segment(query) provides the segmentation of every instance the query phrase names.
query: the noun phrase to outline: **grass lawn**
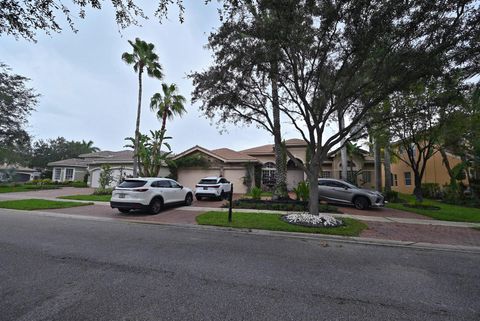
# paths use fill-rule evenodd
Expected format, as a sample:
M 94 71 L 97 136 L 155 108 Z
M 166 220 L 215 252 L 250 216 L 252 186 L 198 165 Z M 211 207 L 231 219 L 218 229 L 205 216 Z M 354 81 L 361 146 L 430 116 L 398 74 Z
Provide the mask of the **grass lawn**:
M 281 220 L 281 214 L 275 214 L 246 213 L 236 212 L 233 213 L 233 223 L 228 223 L 228 212 L 216 212 L 214 211 L 201 214 L 196 219 L 198 224 L 203 225 L 209 225 L 230 227 L 237 228 L 245 228 L 269 230 L 293 232 L 314 233 L 349 236 L 358 236 L 363 229 L 367 228 L 367 225 L 354 219 L 346 218 L 342 218 L 346 226 L 331 228 L 307 227 L 289 224 Z
M 92 201 L 105 202 L 109 202 L 111 198 L 111 194 L 107 195 L 96 195 L 91 194 L 87 195 L 79 195 L 61 196 L 56 198 L 59 198 L 64 199 L 81 200 Z
M 66 208 L 73 207 L 89 205 L 93 205 L 93 203 L 79 202 L 57 201 L 46 200 L 40 199 L 26 199 L 24 200 L 18 200 L 0 201 L 0 208 L 14 209 L 21 210 L 28 210 L 49 209 Z
M 23 185 L 13 186 L 3 185 L 5 186 L 0 186 L 0 193 L 22 192 L 33 191 L 37 190 L 50 189 L 58 189 L 59 187 L 60 186 L 55 186 L 49 185 L 49 186 Z
M 472 208 L 455 205 L 446 204 L 438 201 L 430 200 L 425 200 L 424 203 L 434 206 L 440 207 L 440 210 L 429 210 L 414 208 L 406 207 L 399 203 L 388 203 L 387 207 L 415 213 L 433 218 L 435 219 L 448 221 L 471 222 L 480 222 L 480 209 L 476 208 Z M 408 195 L 402 194 L 399 197 L 409 202 L 414 202 L 416 198 L 412 195 Z

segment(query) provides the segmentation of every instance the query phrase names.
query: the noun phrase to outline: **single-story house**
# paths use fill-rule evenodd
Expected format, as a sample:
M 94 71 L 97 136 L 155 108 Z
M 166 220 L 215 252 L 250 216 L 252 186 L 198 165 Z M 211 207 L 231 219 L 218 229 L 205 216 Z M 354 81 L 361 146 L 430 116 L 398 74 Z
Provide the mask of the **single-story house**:
M 110 187 L 117 185 L 123 178 L 132 176 L 133 172 L 133 151 L 129 150 L 121 151 L 103 151 L 80 155 L 76 158 L 62 160 L 49 163 L 48 166 L 53 168 L 52 180 L 60 182 L 73 181 L 83 181 L 87 175 L 87 182 L 90 187 L 96 188 L 100 186 L 99 181 L 102 165 L 109 165 L 114 179 Z M 162 168 L 158 176 L 166 176 L 170 173 L 167 168 Z
M 35 179 L 39 179 L 41 174 L 39 170 L 18 165 L 10 165 L 4 164 L 0 166 L 0 182 L 12 181 L 19 182 L 27 182 Z
M 211 150 L 200 146 L 195 146 L 177 155 L 172 159 L 177 160 L 189 157 L 202 158 L 207 161 L 200 165 L 177 168 L 177 178 L 180 183 L 192 189 L 201 178 L 209 176 L 223 176 L 234 184 L 234 193 L 245 193 L 255 185 L 259 185 L 266 190 L 271 189 L 275 183 L 275 155 L 273 143 L 239 151 L 223 148 Z M 366 150 L 357 155 L 353 155 L 349 162 L 348 175 L 356 176 L 358 185 L 368 188 L 373 188 L 375 178 L 373 157 Z M 341 178 L 341 167 L 340 152 L 329 155 L 327 160 L 323 163 L 321 177 Z M 287 188 L 291 190 L 297 187 L 298 183 L 307 179 L 305 174 L 290 158 L 287 163 Z M 305 141 L 300 139 L 290 139 L 285 141 L 285 145 L 298 161 L 305 163 L 307 158 L 307 145 Z

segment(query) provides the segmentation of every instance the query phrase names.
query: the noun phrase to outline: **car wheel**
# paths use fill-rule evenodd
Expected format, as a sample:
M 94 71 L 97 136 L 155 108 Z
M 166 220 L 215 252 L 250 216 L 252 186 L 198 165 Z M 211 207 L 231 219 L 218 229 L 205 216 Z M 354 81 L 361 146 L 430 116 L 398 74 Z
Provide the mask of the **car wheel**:
M 222 200 L 226 199 L 226 194 L 223 190 L 220 195 L 220 199 Z
M 117 209 L 120 211 L 118 212 L 125 213 L 129 213 L 130 211 L 130 209 L 121 208 Z
M 192 204 L 193 198 L 192 194 L 188 193 L 185 198 L 185 202 L 184 202 L 186 206 L 190 206 Z
M 369 205 L 369 202 L 367 198 L 363 197 L 358 197 L 354 199 L 354 204 L 355 208 L 359 209 L 360 210 L 364 210 L 368 209 Z
M 153 214 L 157 214 L 161 211 L 163 207 L 163 203 L 161 199 L 156 198 L 156 199 L 153 200 L 150 205 L 150 212 Z

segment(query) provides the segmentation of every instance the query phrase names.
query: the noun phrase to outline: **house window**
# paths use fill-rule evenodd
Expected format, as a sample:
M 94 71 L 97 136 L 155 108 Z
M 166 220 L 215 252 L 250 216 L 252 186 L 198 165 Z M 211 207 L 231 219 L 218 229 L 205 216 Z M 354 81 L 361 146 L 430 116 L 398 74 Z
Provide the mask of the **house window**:
M 65 174 L 65 181 L 69 181 L 73 180 L 74 170 L 73 168 L 67 168 Z
M 53 180 L 56 181 L 60 181 L 61 179 L 61 168 L 55 168 L 54 171 Z
M 411 172 L 404 172 L 405 184 L 406 186 L 410 186 L 411 184 Z
M 332 172 L 330 171 L 321 171 L 320 177 L 323 178 L 332 178 Z
M 391 182 L 392 186 L 398 186 L 398 178 L 397 174 L 391 174 Z
M 275 164 L 271 162 L 268 162 L 263 165 L 262 170 L 262 183 L 265 185 L 275 185 L 276 179 L 276 169 Z
M 363 171 L 362 174 L 362 179 L 364 183 L 370 183 L 372 181 L 371 178 L 371 171 Z

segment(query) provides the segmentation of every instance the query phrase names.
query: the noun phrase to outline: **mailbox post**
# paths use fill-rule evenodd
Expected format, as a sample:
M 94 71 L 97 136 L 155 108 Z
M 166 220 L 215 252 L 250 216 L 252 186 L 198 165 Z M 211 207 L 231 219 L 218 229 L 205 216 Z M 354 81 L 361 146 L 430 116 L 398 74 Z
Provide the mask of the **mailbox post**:
M 229 195 L 229 205 L 228 218 L 228 222 L 231 223 L 232 221 L 232 211 L 233 201 L 232 203 L 233 195 L 233 183 L 231 183 L 231 189 Z

